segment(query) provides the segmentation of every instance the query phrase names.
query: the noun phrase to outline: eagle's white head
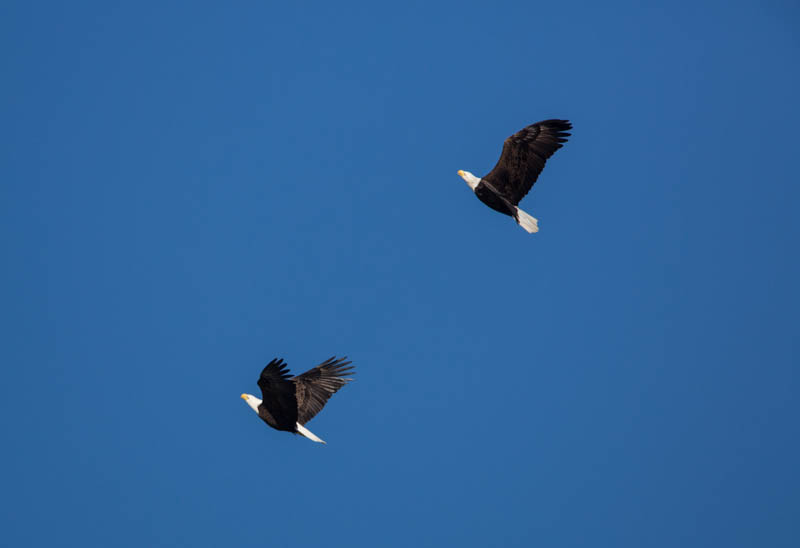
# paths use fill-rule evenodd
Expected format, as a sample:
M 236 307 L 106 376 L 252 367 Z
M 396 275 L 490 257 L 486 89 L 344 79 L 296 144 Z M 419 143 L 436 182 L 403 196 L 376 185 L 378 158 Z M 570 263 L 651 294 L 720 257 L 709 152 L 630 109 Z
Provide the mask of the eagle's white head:
M 241 398 L 245 400 L 248 405 L 258 414 L 258 408 L 262 401 L 262 400 L 252 395 L 248 394 L 241 394 Z
M 471 173 L 463 170 L 459 170 L 458 175 L 462 177 L 467 183 L 474 192 L 476 187 L 481 180 L 481 179 L 477 177 Z

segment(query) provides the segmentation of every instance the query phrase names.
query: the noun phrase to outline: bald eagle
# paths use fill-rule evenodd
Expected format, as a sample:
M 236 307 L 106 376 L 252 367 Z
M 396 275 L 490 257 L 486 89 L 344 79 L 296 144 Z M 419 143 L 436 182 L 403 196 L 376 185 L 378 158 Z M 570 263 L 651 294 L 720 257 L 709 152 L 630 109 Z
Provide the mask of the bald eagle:
M 527 126 L 505 140 L 501 156 L 493 170 L 480 179 L 468 171 L 459 170 L 458 174 L 463 178 L 481 201 L 492 209 L 513 217 L 521 227 L 529 233 L 538 232 L 538 220 L 516 206 L 520 200 L 529 192 L 545 165 L 546 161 L 557 149 L 561 148 L 571 134 L 566 132 L 572 129 L 571 123 L 566 120 L 550 119 Z
M 300 434 L 316 442 L 326 443 L 303 426 L 324 407 L 330 397 L 352 379 L 344 376 L 352 373 L 354 369 L 346 358 L 338 359 L 332 357 L 321 364 L 300 375 L 291 377 L 286 363 L 281 359 L 274 359 L 262 370 L 258 383 L 262 393 L 263 400 L 249 394 L 242 394 L 241 398 L 256 412 L 262 420 L 275 429 Z

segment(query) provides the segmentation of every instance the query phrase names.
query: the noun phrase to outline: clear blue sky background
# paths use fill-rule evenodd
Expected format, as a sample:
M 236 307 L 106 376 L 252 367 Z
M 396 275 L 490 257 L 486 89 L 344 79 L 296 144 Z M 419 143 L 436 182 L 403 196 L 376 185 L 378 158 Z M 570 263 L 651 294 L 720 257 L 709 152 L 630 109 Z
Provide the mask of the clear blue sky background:
M 0 540 L 4 546 L 278 546 L 282 547 L 797 546 L 800 541 L 798 354 L 800 52 L 796 2 L 672 2 L 644 8 L 640 2 L 306 3 L 5 2 L 0 9 L 0 171 L 2 331 Z M 574 121 L 574 137 L 553 159 L 523 206 L 541 221 L 541 233 L 532 236 L 477 201 L 455 171 L 487 172 L 495 164 L 504 138 L 529 123 L 553 116 Z M 271 430 L 238 397 L 257 392 L 258 371 L 273 357 L 284 357 L 297 374 L 334 354 L 351 356 L 358 375 L 309 426 L 328 446 Z

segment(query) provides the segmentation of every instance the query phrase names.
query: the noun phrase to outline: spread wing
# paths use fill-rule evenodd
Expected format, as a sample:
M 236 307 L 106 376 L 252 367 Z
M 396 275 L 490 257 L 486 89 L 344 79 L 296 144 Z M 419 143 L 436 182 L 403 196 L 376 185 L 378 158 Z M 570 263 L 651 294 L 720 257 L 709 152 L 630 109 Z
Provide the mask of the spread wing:
M 281 359 L 273 359 L 262 371 L 258 383 L 262 393 L 263 404 L 278 423 L 294 425 L 297 420 L 297 402 L 295 392 L 295 385 L 291 379 L 287 364 Z
M 515 205 L 529 192 L 545 165 L 547 159 L 551 157 L 556 150 L 561 148 L 571 134 L 566 132 L 572 129 L 571 123 L 566 120 L 551 119 L 539 122 L 526 127 L 505 140 L 501 156 L 493 170 L 482 178 L 487 180 L 507 199 Z
M 304 424 L 312 419 L 324 406 L 332 395 L 352 379 L 344 376 L 352 373 L 354 369 L 346 358 L 338 359 L 332 357 L 316 367 L 294 378 L 296 389 L 298 413 L 298 422 Z

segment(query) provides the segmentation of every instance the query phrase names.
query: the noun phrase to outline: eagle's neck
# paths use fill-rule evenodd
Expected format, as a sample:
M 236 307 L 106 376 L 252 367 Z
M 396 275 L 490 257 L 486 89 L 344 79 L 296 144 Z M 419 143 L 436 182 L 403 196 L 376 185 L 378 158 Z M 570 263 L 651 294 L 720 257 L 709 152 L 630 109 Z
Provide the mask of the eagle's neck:
M 471 189 L 474 191 L 478 184 L 480 183 L 481 179 L 477 177 L 470 172 L 464 171 L 461 175 Z

